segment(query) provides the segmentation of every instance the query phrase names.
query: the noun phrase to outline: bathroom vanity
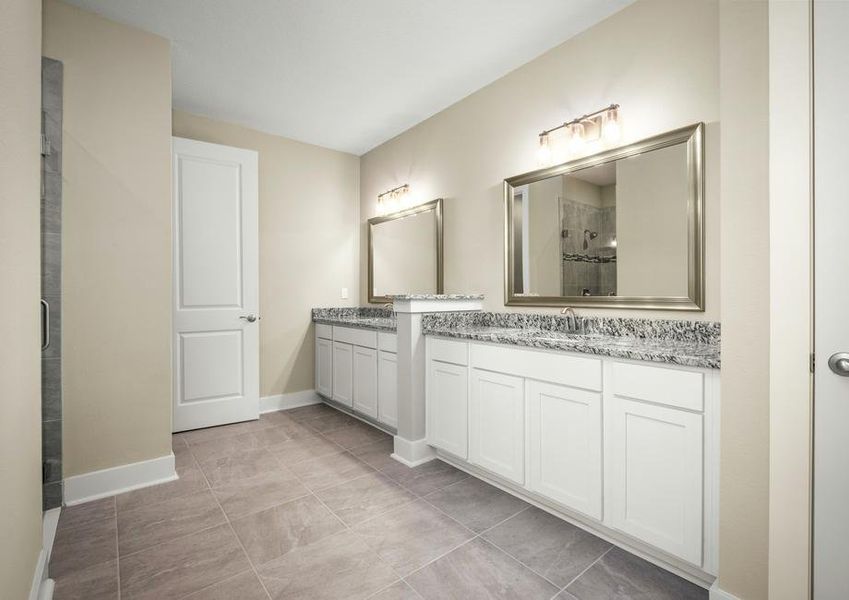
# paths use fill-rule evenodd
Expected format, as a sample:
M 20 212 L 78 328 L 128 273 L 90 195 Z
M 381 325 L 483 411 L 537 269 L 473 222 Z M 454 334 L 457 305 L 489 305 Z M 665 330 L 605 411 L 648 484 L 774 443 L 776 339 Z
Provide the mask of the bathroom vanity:
M 315 322 L 315 389 L 318 394 L 343 406 L 360 416 L 394 432 L 397 427 L 398 404 L 397 399 L 397 351 L 396 320 L 392 311 L 382 309 L 313 309 L 313 318 Z
M 427 439 L 440 458 L 644 554 L 670 564 L 698 578 L 717 574 L 717 529 L 719 386 L 719 325 L 712 323 L 611 319 L 578 319 L 579 329 L 564 318 L 539 315 L 469 313 L 424 316 L 427 359 Z

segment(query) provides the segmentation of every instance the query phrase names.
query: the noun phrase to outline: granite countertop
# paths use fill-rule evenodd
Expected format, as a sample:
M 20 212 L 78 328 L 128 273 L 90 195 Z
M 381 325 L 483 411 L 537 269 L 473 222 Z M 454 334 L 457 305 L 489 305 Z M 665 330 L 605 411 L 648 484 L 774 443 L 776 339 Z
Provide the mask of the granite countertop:
M 318 323 L 387 331 L 396 331 L 396 319 L 391 309 L 364 307 L 356 307 L 352 308 L 312 308 L 312 320 Z
M 525 315 L 513 313 L 444 313 L 436 315 L 426 315 L 423 319 L 423 333 L 429 335 L 520 346 L 574 352 L 703 368 L 720 369 L 719 323 L 664 320 L 583 318 L 582 331 L 576 331 L 567 318 L 548 315 Z
M 386 296 L 393 300 L 484 300 L 484 294 L 398 294 Z

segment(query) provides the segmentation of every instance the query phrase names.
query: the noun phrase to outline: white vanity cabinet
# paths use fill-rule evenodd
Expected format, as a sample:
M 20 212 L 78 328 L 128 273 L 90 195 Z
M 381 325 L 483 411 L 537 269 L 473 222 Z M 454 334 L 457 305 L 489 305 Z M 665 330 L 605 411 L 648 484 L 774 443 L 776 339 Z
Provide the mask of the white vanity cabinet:
M 353 346 L 353 410 L 377 420 L 378 406 L 378 393 L 377 374 L 378 370 L 377 349 L 359 346 Z
M 394 333 L 316 323 L 315 389 L 318 394 L 350 408 L 355 412 L 393 428 L 397 427 L 397 384 L 396 337 Z
M 704 373 L 611 361 L 608 367 L 608 388 L 605 403 L 606 440 L 605 451 L 606 482 L 605 489 L 606 519 L 609 525 L 695 564 L 701 564 L 703 552 L 703 495 L 705 458 L 704 447 Z
M 332 355 L 332 400 L 349 407 L 353 407 L 353 345 L 334 341 L 332 346 L 333 350 Z
M 427 440 L 447 460 L 491 476 L 495 482 L 552 507 L 628 544 L 638 541 L 655 549 L 659 560 L 694 566 L 707 574 L 716 575 L 718 460 L 715 424 L 718 420 L 719 371 L 558 351 L 427 336 Z
M 470 447 L 469 458 L 470 462 L 520 485 L 524 483 L 525 415 L 524 380 L 520 377 L 473 368 L 471 372 L 472 381 L 469 409 L 469 435 Z
M 468 344 L 460 342 L 436 339 L 428 340 L 426 351 L 428 357 L 427 386 L 426 427 L 428 444 L 464 459 L 468 459 L 468 392 L 469 381 L 468 368 Z
M 528 489 L 598 520 L 602 519 L 602 397 L 600 393 L 544 382 L 531 380 L 526 382 L 528 430 Z
M 397 336 L 393 333 L 380 332 L 378 336 L 377 371 L 377 392 L 378 404 L 376 417 L 378 421 L 393 428 L 397 428 L 398 414 L 397 354 Z
M 332 327 L 321 324 L 316 324 L 315 349 L 315 389 L 318 394 L 328 398 L 332 397 L 333 366 L 332 355 L 333 351 L 332 332 Z

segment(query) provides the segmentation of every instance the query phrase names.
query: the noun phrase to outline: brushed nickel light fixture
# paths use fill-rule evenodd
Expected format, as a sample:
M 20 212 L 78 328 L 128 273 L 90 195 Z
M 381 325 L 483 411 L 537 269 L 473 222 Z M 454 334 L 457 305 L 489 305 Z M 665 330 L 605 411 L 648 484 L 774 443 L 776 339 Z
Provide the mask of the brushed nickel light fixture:
M 551 163 L 553 151 L 551 134 L 559 130 L 566 130 L 568 143 L 568 151 L 570 155 L 575 156 L 581 155 L 588 143 L 601 140 L 608 144 L 617 142 L 621 135 L 619 112 L 620 104 L 614 104 L 563 123 L 550 129 L 544 130 L 539 134 L 539 143 L 538 158 L 541 165 L 546 166 Z
M 409 184 L 402 185 L 378 194 L 378 209 L 381 214 L 391 213 L 404 207 L 404 199 L 409 194 L 410 188 Z

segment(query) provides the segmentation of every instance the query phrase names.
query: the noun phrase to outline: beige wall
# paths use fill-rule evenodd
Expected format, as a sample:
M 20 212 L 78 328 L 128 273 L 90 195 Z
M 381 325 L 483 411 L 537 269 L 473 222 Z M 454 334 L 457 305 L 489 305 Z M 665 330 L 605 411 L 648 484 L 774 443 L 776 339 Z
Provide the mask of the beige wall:
M 812 376 L 808 367 L 809 354 L 812 350 L 811 228 L 812 224 L 811 105 L 811 3 L 770 0 L 769 9 L 770 191 L 770 323 L 771 331 L 770 356 L 769 599 L 774 600 L 803 600 L 809 597 L 811 578 L 810 574 L 812 422 Z
M 63 323 L 64 471 L 65 477 L 161 456 L 170 453 L 171 396 L 171 262 L 170 135 L 171 127 L 170 48 L 168 41 L 52 0 L 44 3 L 44 55 L 64 62 L 63 167 Z
M 759 600 L 767 597 L 769 457 L 769 393 L 770 315 L 769 241 L 768 20 L 767 2 L 723 0 L 720 11 L 721 135 L 721 197 L 722 381 L 720 519 L 720 587 L 744 600 Z
M 537 168 L 537 132 L 615 101 L 622 104 L 623 144 L 703 120 L 706 124 L 707 307 L 704 313 L 641 311 L 603 311 L 608 315 L 719 319 L 719 172 L 717 159 L 719 146 L 718 14 L 717 3 L 709 0 L 639 0 L 611 17 L 364 155 L 361 164 L 361 231 L 365 232 L 365 220 L 377 212 L 377 194 L 403 183 L 411 183 L 411 193 L 421 201 L 445 197 L 445 286 L 447 292 L 484 292 L 486 310 L 503 310 L 503 179 Z M 361 281 L 365 281 L 366 248 L 361 241 Z
M 359 294 L 357 225 L 359 221 L 358 191 L 359 179 L 359 160 L 356 156 L 311 145 L 175 110 L 173 114 L 173 135 L 203 141 L 251 149 L 259 152 L 260 302 L 260 364 L 262 396 L 314 389 L 314 349 L 310 309 L 319 306 L 355 305 Z M 339 299 L 342 287 L 349 288 L 349 300 Z
M 687 150 L 685 145 L 677 145 L 618 161 L 616 177 L 617 293 L 623 296 L 665 296 L 688 297 L 688 208 L 683 199 L 688 198 Z
M 4 341 L 0 353 L 0 505 L 0 600 L 17 600 L 28 597 L 41 545 L 41 425 L 39 321 L 40 275 L 40 167 L 38 137 L 40 129 L 41 83 L 41 5 L 29 0 L 3 0 L 0 24 L 0 177 L 0 338 Z

